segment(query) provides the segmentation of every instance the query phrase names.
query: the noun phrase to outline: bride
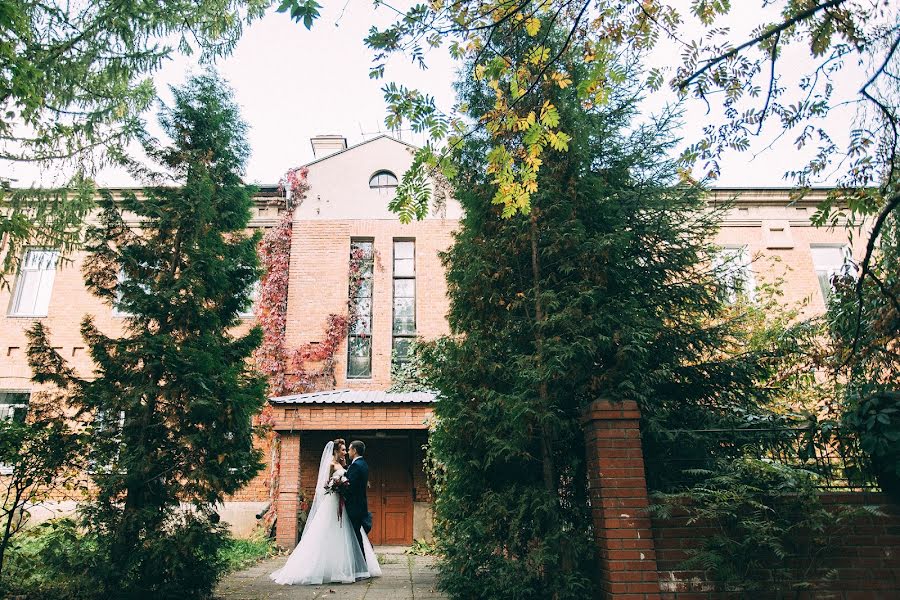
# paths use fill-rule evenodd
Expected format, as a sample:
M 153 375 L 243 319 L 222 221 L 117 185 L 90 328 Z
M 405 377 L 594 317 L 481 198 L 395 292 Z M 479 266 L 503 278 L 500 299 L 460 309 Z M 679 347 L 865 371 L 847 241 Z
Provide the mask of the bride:
M 352 583 L 358 579 L 381 576 L 381 570 L 371 544 L 364 531 L 362 536 L 365 553 L 361 551 L 345 508 L 339 504 L 339 494 L 326 492 L 326 487 L 332 482 L 340 479 L 345 474 L 346 447 L 343 438 L 326 443 L 320 463 L 314 498 L 302 536 L 283 568 L 269 575 L 276 583 L 285 585 L 294 584 L 314 585 L 325 583 Z M 337 516 L 340 505 L 342 514 Z

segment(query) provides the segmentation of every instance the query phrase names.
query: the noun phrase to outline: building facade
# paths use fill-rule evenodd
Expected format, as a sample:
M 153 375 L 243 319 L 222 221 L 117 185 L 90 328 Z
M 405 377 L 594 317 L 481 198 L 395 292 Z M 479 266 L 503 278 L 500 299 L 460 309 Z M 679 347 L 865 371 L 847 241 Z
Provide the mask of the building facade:
M 265 472 L 222 506 L 222 515 L 238 535 L 249 533 L 257 523 L 256 516 L 272 502 L 277 510 L 277 538 L 280 545 L 291 548 L 300 532 L 303 513 L 311 498 L 320 456 L 326 442 L 337 437 L 365 441 L 371 470 L 369 501 L 374 523 L 372 538 L 374 544 L 404 544 L 430 536 L 430 497 L 422 464 L 434 397 L 426 393 L 389 393 L 392 355 L 402 357 L 411 339 L 430 339 L 448 333 L 446 284 L 439 253 L 450 246 L 462 212 L 455 200 L 445 199 L 422 221 L 402 225 L 388 208 L 398 181 L 411 164 L 413 147 L 384 135 L 348 148 L 342 136 L 321 136 L 312 140 L 316 159 L 307 165 L 309 189 L 304 200 L 294 209 L 289 273 L 286 340 L 288 348 L 309 347 L 321 342 L 330 314 L 346 314 L 350 292 L 357 317 L 333 356 L 333 380 L 319 392 L 272 398 L 270 404 L 278 445 L 263 444 L 269 460 Z M 746 189 L 717 189 L 710 193 L 710 203 L 734 202 L 723 221 L 717 241 L 734 266 L 728 273 L 752 296 L 754 288 L 783 279 L 784 304 L 802 306 L 801 314 L 809 316 L 823 312 L 831 275 L 849 267 L 849 258 L 861 256 L 863 235 L 855 235 L 853 245 L 845 228 L 815 228 L 809 221 L 825 191 L 815 191 L 799 202 L 791 203 L 787 189 Z M 102 330 L 113 335 L 121 326 L 122 317 L 86 291 L 81 277 L 82 253 L 63 260 L 54 249 L 30 248 L 11 287 L 0 293 L 0 418 L 23 418 L 34 388 L 27 362 L 25 332 L 35 319 L 45 323 L 59 352 L 83 375 L 93 368 L 78 330 L 81 319 L 91 313 Z M 273 186 L 260 190 L 251 227 L 266 229 L 276 226 L 287 208 L 284 195 Z M 71 499 L 35 510 L 37 518 L 73 508 Z M 250 327 L 255 317 L 248 311 L 243 327 Z M 351 286 L 351 264 L 359 269 Z

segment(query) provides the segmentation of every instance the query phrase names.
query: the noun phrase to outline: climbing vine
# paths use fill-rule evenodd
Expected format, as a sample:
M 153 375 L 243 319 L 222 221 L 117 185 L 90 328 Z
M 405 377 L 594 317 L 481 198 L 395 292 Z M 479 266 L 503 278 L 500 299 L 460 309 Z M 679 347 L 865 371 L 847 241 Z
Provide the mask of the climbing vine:
M 291 242 L 293 210 L 285 212 L 279 224 L 267 232 L 261 241 L 258 250 L 264 271 L 260 283 L 260 290 L 256 313 L 257 321 L 263 331 L 263 340 L 255 355 L 257 368 L 268 377 L 270 392 L 276 395 L 281 395 L 286 392 L 285 377 L 285 337 L 290 248 Z
M 303 393 L 310 392 L 327 387 L 333 388 L 335 384 L 334 376 L 335 356 L 337 349 L 341 342 L 346 336 L 348 319 L 346 315 L 330 314 L 327 319 L 327 323 L 324 336 L 321 341 L 308 343 L 292 351 L 287 364 L 289 368 L 285 375 L 285 384 L 290 393 Z
M 305 197 L 308 187 L 307 177 L 308 173 L 308 169 L 304 167 L 289 169 L 279 183 L 279 189 L 285 194 L 289 201 L 288 205 L 291 209 L 295 206 L 300 204 Z
M 358 293 L 366 278 L 365 263 L 374 261 L 377 257 L 361 248 L 354 248 L 351 252 L 349 267 L 349 295 L 346 315 L 330 314 L 327 319 L 323 339 L 295 348 L 288 348 L 286 341 L 287 308 L 291 244 L 294 211 L 302 202 L 308 190 L 307 169 L 298 167 L 287 172 L 279 184 L 288 199 L 288 207 L 279 223 L 265 234 L 258 249 L 264 272 L 260 282 L 260 292 L 256 312 L 257 321 L 263 331 L 263 340 L 255 355 L 257 368 L 268 377 L 270 395 L 279 396 L 309 392 L 334 386 L 335 356 L 338 348 L 358 319 Z M 267 484 L 272 501 L 277 493 L 280 468 L 278 435 L 271 431 L 269 440 L 272 453 L 271 472 Z M 260 426 L 271 427 L 274 423 L 273 408 L 267 404 L 260 417 Z M 265 517 L 267 524 L 274 516 L 274 508 Z
M 302 203 L 308 189 L 307 168 L 297 168 L 287 172 L 280 182 L 280 188 L 290 199 L 289 207 L 276 227 L 267 232 L 260 244 L 259 251 L 264 273 L 261 282 L 257 313 L 257 320 L 264 333 L 263 341 L 256 354 L 257 367 L 269 378 L 270 393 L 277 396 L 309 392 L 334 385 L 335 354 L 341 342 L 355 325 L 359 316 L 358 293 L 366 278 L 365 264 L 377 262 L 377 254 L 358 247 L 352 248 L 349 263 L 349 289 L 346 315 L 332 314 L 328 316 L 323 339 L 294 349 L 287 349 L 285 339 L 287 312 L 287 301 L 293 217 L 294 209 Z

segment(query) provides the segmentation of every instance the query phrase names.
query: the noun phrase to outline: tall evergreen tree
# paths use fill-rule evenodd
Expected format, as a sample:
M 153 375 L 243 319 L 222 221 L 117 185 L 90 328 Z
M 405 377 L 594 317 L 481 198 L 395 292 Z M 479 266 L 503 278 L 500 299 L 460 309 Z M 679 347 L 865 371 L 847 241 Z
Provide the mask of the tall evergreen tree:
M 577 33 L 541 30 L 552 55 L 558 52 L 573 80 L 563 87 L 548 76 L 533 93 L 517 100 L 531 105 L 516 110 L 573 134 L 566 152 L 548 152 L 540 166 L 528 216 L 504 218 L 502 205 L 491 202 L 505 174 L 492 172 L 487 163 L 498 133 L 470 136 L 457 154 L 456 195 L 466 212 L 452 247 L 444 256 L 451 304 L 448 316 L 452 335 L 425 349 L 427 375 L 440 393 L 431 450 L 436 466 L 436 532 L 445 556 L 440 567 L 440 585 L 454 598 L 588 598 L 597 592 L 590 579 L 594 568 L 581 413 L 594 398 L 636 399 L 642 407 L 647 445 L 652 452 L 671 452 L 664 430 L 674 425 L 695 427 L 734 418 L 764 401 L 752 386 L 767 370 L 762 356 L 732 352 L 742 346 L 740 315 L 727 309 L 721 276 L 708 260 L 717 250 L 711 243 L 722 211 L 709 209 L 700 186 L 677 185 L 677 163 L 670 161 L 674 115 L 636 124 L 640 86 L 629 65 L 610 54 L 595 57 L 603 67 L 583 61 Z M 489 68 L 482 78 L 460 82 L 460 98 L 474 120 L 494 119 L 496 82 Z M 512 62 L 522 59 L 524 28 L 512 25 L 494 33 L 490 50 Z M 510 116 L 502 146 L 525 153 L 535 128 Z M 596 67 L 616 74 L 601 93 L 589 82 Z M 547 115 L 545 100 L 558 108 L 558 115 Z
M 100 223 L 88 231 L 89 256 L 83 269 L 89 289 L 123 316 L 122 335 L 110 336 L 100 330 L 90 316 L 84 319 L 81 330 L 96 366 L 96 379 L 80 379 L 53 350 L 48 331 L 36 323 L 29 352 L 37 383 L 50 382 L 74 389 L 76 408 L 92 418 L 93 443 L 89 454 L 97 496 L 83 509 L 87 523 L 100 542 L 102 576 L 111 597 L 193 597 L 209 593 L 216 579 L 216 550 L 223 537 L 213 506 L 248 482 L 261 468 L 259 451 L 254 448 L 252 418 L 264 404 L 266 385 L 247 360 L 262 338 L 258 327 L 239 337 L 233 333 L 253 282 L 258 278 L 257 235 L 246 235 L 252 208 L 252 188 L 243 184 L 240 177 L 249 152 L 243 123 L 229 89 L 212 73 L 191 78 L 183 88 L 173 88 L 174 104 L 161 110 L 160 123 L 173 143 L 165 148 L 148 143 L 147 151 L 169 175 L 174 186 L 145 188 L 141 195 L 102 193 Z M 192 503 L 194 510 L 186 514 L 179 510 L 180 502 Z

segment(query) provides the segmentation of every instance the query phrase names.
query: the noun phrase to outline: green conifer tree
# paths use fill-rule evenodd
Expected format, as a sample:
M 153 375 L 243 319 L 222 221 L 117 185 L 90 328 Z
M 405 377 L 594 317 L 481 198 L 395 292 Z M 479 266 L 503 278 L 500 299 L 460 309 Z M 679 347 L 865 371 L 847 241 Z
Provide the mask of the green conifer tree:
M 520 98 L 539 116 L 546 99 L 559 109 L 559 129 L 574 133 L 566 152 L 547 152 L 527 217 L 502 218 L 502 207 L 491 203 L 500 175 L 485 174 L 492 141 L 488 134 L 469 136 L 457 154 L 456 196 L 466 212 L 452 247 L 444 256 L 451 304 L 448 319 L 453 334 L 424 349 L 427 375 L 440 394 L 430 449 L 436 468 L 436 535 L 441 544 L 440 583 L 452 598 L 583 599 L 599 593 L 591 579 L 595 568 L 581 417 L 584 407 L 596 398 L 633 399 L 641 404 L 646 448 L 653 454 L 674 451 L 665 434 L 670 427 L 697 427 L 742 418 L 764 402 L 753 384 L 766 375 L 766 357 L 742 347 L 741 318 L 727 310 L 722 280 L 709 260 L 717 250 L 711 241 L 722 213 L 707 206 L 701 186 L 677 185 L 677 164 L 670 159 L 676 114 L 637 123 L 640 82 L 629 62 L 609 54 L 595 59 L 617 76 L 606 83 L 605 98 L 585 84 L 597 66 L 580 58 L 578 33 L 541 30 L 552 53 L 559 53 L 573 77 L 572 85 L 559 86 L 548 75 L 533 93 Z M 476 121 L 495 109 L 488 72 L 482 80 L 464 79 L 459 85 L 460 99 Z M 494 33 L 489 51 L 516 63 L 526 29 L 512 25 Z M 508 128 L 506 147 L 524 148 L 529 126 Z
M 102 193 L 100 223 L 89 230 L 84 272 L 89 289 L 123 316 L 122 334 L 114 337 L 100 330 L 90 316 L 84 319 L 81 330 L 96 367 L 96 379 L 80 379 L 52 349 L 48 332 L 39 324 L 34 325 L 29 353 L 36 380 L 72 388 L 76 408 L 92 419 L 92 442 L 89 457 L 97 495 L 83 510 L 90 532 L 98 537 L 101 557 L 98 576 L 110 597 L 200 597 L 210 592 L 218 574 L 217 549 L 224 538 L 214 510 L 216 504 L 251 480 L 261 467 L 259 451 L 254 448 L 252 419 L 265 402 L 266 384 L 248 360 L 262 338 L 258 327 L 243 335 L 234 335 L 239 312 L 249 304 L 247 294 L 259 274 L 256 246 L 259 235 L 247 235 L 254 191 L 240 179 L 248 154 L 245 130 L 229 88 L 212 73 L 192 77 L 184 87 L 174 88 L 174 106 L 162 108 L 160 123 L 173 143 L 165 148 L 148 142 L 147 151 L 170 176 L 173 186 L 145 188 L 141 195 Z M 194 508 L 185 513 L 178 507 L 187 502 Z

